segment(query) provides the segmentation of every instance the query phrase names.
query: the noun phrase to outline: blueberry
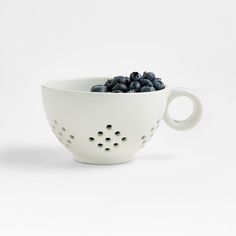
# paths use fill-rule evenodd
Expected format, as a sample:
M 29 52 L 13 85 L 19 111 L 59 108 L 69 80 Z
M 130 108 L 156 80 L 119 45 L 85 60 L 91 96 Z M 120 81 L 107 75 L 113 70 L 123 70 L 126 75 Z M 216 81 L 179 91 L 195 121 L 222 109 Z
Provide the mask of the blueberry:
M 108 87 L 109 86 L 111 85 L 112 80 L 110 79 L 108 79 L 105 83 L 104 85 Z
M 140 87 L 141 89 L 141 85 L 138 81 L 135 81 L 131 82 L 131 83 L 129 87 L 130 90 L 135 90 L 136 92 L 139 91 Z
M 144 87 L 140 87 L 142 88 L 138 91 L 141 92 L 149 92 L 156 91 L 154 87 L 146 86 L 142 86 Z
M 137 72 L 131 72 L 130 77 L 122 76 L 117 76 L 112 79 L 108 79 L 105 83 L 104 85 L 96 85 L 92 87 L 90 91 L 93 92 L 103 92 L 124 93 L 128 93 L 145 92 L 149 92 L 164 89 L 165 87 L 164 83 L 162 82 L 160 78 L 156 78 L 155 74 L 152 72 L 145 72 L 144 71 L 143 76 Z
M 155 80 L 156 77 L 154 73 L 152 72 L 144 72 L 143 74 L 143 78 L 146 79 L 150 80 L 151 81 Z
M 153 84 L 150 80 L 146 79 L 141 79 L 140 82 L 142 86 L 146 86 L 153 87 Z
M 118 82 L 122 84 L 127 84 L 127 77 L 119 76 Z
M 104 85 L 105 86 L 107 87 L 108 91 L 111 91 L 112 85 L 112 80 L 107 80 Z
M 163 82 L 160 80 L 156 79 L 153 81 L 153 85 L 156 90 L 160 90 L 165 88 L 165 86 Z
M 90 91 L 93 92 L 107 92 L 107 87 L 103 85 L 96 85 L 92 87 Z
M 111 81 L 111 87 L 112 87 L 118 83 L 119 83 L 119 81 L 122 76 L 118 76 L 114 77 Z
M 123 92 L 127 92 L 128 90 L 127 86 L 125 84 L 117 83 L 112 89 L 112 91 L 119 90 L 121 90 Z
M 129 77 L 125 77 L 126 79 L 126 85 L 129 86 L 131 82 L 131 81 Z
M 109 79 L 105 82 L 104 86 L 109 86 L 111 84 L 111 80 Z
M 137 72 L 132 72 L 130 75 L 130 80 L 133 81 L 139 80 L 142 76 L 142 75 Z

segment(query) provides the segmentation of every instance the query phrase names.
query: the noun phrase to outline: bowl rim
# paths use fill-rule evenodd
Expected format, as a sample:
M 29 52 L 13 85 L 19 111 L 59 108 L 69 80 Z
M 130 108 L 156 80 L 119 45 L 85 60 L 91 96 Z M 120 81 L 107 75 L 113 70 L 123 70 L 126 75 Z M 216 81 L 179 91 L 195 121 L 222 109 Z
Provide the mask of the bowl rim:
M 110 76 L 104 77 L 106 76 L 101 76 L 99 77 L 78 77 L 66 79 L 59 79 L 49 80 L 42 82 L 41 83 L 41 88 L 44 88 L 62 92 L 78 93 L 96 95 L 102 96 L 104 95 L 121 96 L 125 96 L 144 95 L 157 93 L 166 92 L 169 88 L 169 86 L 165 84 L 165 88 L 157 91 L 146 92 L 134 93 L 121 93 L 103 92 L 94 92 L 82 90 L 72 89 L 66 89 L 53 87 L 52 83 L 57 82 L 62 82 L 80 80 L 96 80 L 107 79 L 111 79 L 114 77 L 108 77 Z

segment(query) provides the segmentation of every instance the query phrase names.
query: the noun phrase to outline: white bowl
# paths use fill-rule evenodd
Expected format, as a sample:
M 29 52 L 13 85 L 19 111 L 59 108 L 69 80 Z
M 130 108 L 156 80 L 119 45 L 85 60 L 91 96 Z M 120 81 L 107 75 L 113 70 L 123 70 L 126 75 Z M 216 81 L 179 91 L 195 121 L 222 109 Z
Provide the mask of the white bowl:
M 175 89 L 170 91 L 168 87 L 159 91 L 143 93 L 99 93 L 89 92 L 90 88 L 96 84 L 103 84 L 109 78 L 85 78 L 80 79 L 57 81 L 51 81 L 47 82 L 42 85 L 42 92 L 43 102 L 48 121 L 52 130 L 61 143 L 73 154 L 75 160 L 85 163 L 100 164 L 112 164 L 128 162 L 132 160 L 135 153 L 141 149 L 151 138 L 156 131 L 162 119 L 171 127 L 179 130 L 183 130 L 191 128 L 197 124 L 201 116 L 201 104 L 198 98 L 190 92 L 183 89 Z M 193 102 L 193 113 L 187 120 L 181 121 L 172 120 L 167 111 L 168 105 L 176 96 L 188 96 Z

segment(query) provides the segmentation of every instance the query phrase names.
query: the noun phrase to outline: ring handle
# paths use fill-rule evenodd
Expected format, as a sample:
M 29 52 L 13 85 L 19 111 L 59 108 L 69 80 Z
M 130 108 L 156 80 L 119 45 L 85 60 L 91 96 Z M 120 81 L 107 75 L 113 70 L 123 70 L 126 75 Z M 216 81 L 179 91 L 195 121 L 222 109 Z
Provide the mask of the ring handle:
M 198 97 L 188 90 L 183 88 L 178 88 L 171 90 L 169 95 L 166 110 L 164 116 L 164 120 L 167 125 L 172 128 L 178 130 L 187 130 L 192 128 L 197 125 L 201 118 L 202 114 L 202 105 Z M 171 102 L 176 98 L 183 96 L 188 98 L 192 101 L 193 105 L 193 110 L 191 116 L 184 120 L 176 120 L 171 117 L 168 112 L 168 108 Z

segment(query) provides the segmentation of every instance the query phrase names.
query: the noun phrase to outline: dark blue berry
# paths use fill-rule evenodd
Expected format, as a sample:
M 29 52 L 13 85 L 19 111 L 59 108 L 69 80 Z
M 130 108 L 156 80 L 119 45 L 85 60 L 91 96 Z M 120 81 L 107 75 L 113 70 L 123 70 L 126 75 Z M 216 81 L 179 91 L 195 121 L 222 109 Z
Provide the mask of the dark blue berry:
M 127 84 L 127 77 L 119 76 L 119 78 L 118 82 L 122 84 Z
M 141 92 L 149 92 L 156 91 L 154 87 L 146 86 L 142 86 L 144 87 L 140 87 L 142 88 L 138 91 Z
M 130 75 L 130 80 L 133 81 L 139 80 L 142 76 L 142 75 L 137 72 L 132 72 Z
M 105 84 L 103 85 L 108 86 L 111 84 L 111 80 L 109 78 L 105 83 Z
M 130 90 L 135 90 L 136 92 L 139 91 L 140 87 L 141 89 L 141 85 L 138 81 L 135 81 L 131 82 L 131 83 L 129 87 Z
M 150 80 L 151 81 L 155 80 L 156 77 L 154 73 L 152 72 L 144 72 L 143 74 L 143 78 L 146 79 Z
M 111 91 L 112 86 L 112 82 L 111 84 L 112 80 L 107 80 L 104 85 L 105 86 L 107 87 L 108 91 Z
M 153 87 L 153 84 L 150 80 L 146 79 L 141 79 L 140 82 L 142 86 L 146 86 Z
M 165 86 L 161 80 L 156 79 L 153 81 L 153 85 L 156 90 L 160 90 L 165 88 Z
M 165 87 L 164 83 L 162 82 L 160 78 L 156 78 L 155 74 L 151 72 L 145 72 L 144 71 L 143 76 L 137 72 L 132 72 L 129 77 L 121 76 L 117 76 L 112 79 L 107 80 L 104 85 L 96 85 L 92 87 L 90 91 L 93 92 L 103 92 L 124 93 L 128 93 L 145 92 L 149 92 L 164 89 Z
M 119 83 L 121 77 L 122 79 L 122 76 L 121 76 L 118 76 L 114 77 L 111 81 L 111 85 L 112 87 L 118 83 Z
M 125 84 L 117 83 L 112 89 L 112 91 L 119 90 L 121 90 L 123 92 L 127 92 L 128 90 L 127 86 Z
M 129 86 L 131 81 L 129 77 L 125 77 L 126 79 L 126 85 Z
M 92 87 L 90 91 L 93 92 L 107 92 L 108 91 L 106 86 L 102 85 L 96 85 Z
M 105 83 L 104 85 L 108 87 L 109 86 L 111 85 L 112 80 L 110 79 L 108 79 Z

